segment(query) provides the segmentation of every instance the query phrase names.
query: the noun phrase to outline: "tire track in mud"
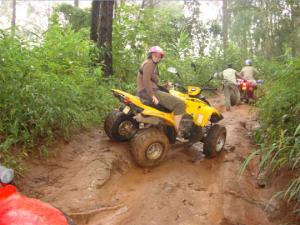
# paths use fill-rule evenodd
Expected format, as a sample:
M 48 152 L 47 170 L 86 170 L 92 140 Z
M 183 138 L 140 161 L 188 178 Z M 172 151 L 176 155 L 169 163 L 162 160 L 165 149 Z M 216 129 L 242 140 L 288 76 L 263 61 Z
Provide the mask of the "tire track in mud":
M 251 163 L 249 169 L 239 178 L 239 172 L 242 161 L 252 148 L 249 137 L 249 131 L 255 124 L 255 114 L 248 105 L 243 105 L 233 108 L 232 112 L 224 112 L 224 119 L 222 123 L 227 127 L 227 137 L 226 148 L 218 157 L 211 159 L 204 158 L 200 151 L 201 146 L 188 149 L 180 145 L 172 149 L 167 159 L 161 166 L 151 169 L 141 169 L 132 162 L 127 143 L 117 143 L 109 141 L 102 131 L 95 129 L 85 133 L 74 136 L 69 143 L 56 143 L 52 150 L 55 154 L 47 159 L 34 158 L 28 161 L 28 174 L 18 183 L 22 191 L 29 196 L 38 198 L 64 210 L 80 225 L 99 225 L 106 224 L 151 225 L 171 224 L 190 225 L 243 225 L 271 225 L 279 224 L 280 220 L 276 201 L 268 205 L 268 200 L 271 196 L 271 189 L 256 189 L 255 184 L 255 162 Z M 218 105 L 223 110 L 222 99 L 212 99 L 212 105 Z M 278 216 L 270 218 L 269 215 L 274 213 Z

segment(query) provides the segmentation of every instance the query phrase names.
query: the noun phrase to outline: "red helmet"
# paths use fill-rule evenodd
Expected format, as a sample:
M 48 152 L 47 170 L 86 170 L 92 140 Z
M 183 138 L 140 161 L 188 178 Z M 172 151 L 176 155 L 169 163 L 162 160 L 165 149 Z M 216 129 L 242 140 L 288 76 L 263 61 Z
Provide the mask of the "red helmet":
M 154 46 L 150 48 L 148 53 L 157 53 L 161 54 L 161 58 L 165 57 L 164 56 L 164 52 L 162 48 L 158 46 Z

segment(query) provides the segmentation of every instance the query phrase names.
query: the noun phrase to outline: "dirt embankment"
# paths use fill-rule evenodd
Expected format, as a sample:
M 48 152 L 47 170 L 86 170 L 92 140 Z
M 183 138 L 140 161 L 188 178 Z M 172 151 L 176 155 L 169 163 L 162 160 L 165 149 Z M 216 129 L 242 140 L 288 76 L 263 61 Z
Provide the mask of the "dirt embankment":
M 248 104 L 239 107 L 234 107 L 231 112 L 224 112 L 224 119 L 222 123 L 227 127 L 227 139 L 226 148 L 217 158 L 211 159 L 204 158 L 200 151 L 201 146 L 196 146 L 190 149 L 183 146 L 175 146 L 169 155 L 167 161 L 160 166 L 149 170 L 141 169 L 134 164 L 128 151 L 129 147 L 127 143 L 117 143 L 109 141 L 101 130 L 94 129 L 88 132 L 74 136 L 69 143 L 57 143 L 50 152 L 56 153 L 46 160 L 32 158 L 28 163 L 28 174 L 19 182 L 21 191 L 31 197 L 39 198 L 69 213 L 79 225 L 105 225 L 109 224 L 148 225 L 202 225 L 272 225 L 279 224 L 287 220 L 287 213 L 279 210 L 280 205 L 277 201 L 268 202 L 272 195 L 280 184 L 277 180 L 274 186 L 263 189 L 258 189 L 255 184 L 256 168 L 253 162 L 243 175 L 239 178 L 239 172 L 241 165 L 247 154 L 251 152 L 253 147 L 249 138 L 249 131 L 256 123 L 256 115 Z M 222 99 L 214 99 L 212 105 L 222 105 Z

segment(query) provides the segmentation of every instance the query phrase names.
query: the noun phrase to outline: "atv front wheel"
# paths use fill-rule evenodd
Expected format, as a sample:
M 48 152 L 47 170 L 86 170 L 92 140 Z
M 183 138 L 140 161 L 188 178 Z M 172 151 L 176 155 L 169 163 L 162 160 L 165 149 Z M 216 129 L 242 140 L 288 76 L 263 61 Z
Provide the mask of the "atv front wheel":
M 212 157 L 216 156 L 219 152 L 221 152 L 225 144 L 226 136 L 226 128 L 223 126 L 218 124 L 214 124 L 209 130 L 204 142 L 203 151 L 206 157 Z
M 138 122 L 131 117 L 131 116 L 127 115 L 122 112 L 118 110 L 113 110 L 106 118 L 104 124 L 104 128 L 105 132 L 110 139 L 117 141 L 125 141 L 129 140 L 135 135 L 137 131 L 139 126 Z
M 140 131 L 132 138 L 130 143 L 131 145 L 131 153 L 135 161 L 139 166 L 144 167 L 153 167 L 158 165 L 164 161 L 166 157 L 170 147 L 168 138 L 163 131 L 161 131 L 155 128 L 147 128 L 149 129 L 144 129 Z

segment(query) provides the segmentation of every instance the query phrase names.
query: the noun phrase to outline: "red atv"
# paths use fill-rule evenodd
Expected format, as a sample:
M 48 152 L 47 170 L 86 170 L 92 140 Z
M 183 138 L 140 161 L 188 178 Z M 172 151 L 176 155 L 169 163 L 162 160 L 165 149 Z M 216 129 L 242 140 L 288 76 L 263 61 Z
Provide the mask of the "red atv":
M 257 89 L 258 85 L 260 85 L 264 82 L 261 80 L 257 80 L 256 83 L 251 82 L 246 80 L 238 79 L 237 80 L 238 86 L 240 93 L 241 101 L 248 103 L 255 100 L 254 90 L 255 91 Z
M 63 225 L 75 225 L 75 223 L 66 215 L 60 210 L 55 208 L 48 204 L 36 199 L 28 198 L 20 194 L 17 190 L 13 185 L 6 185 L 0 182 L 0 225 Z

